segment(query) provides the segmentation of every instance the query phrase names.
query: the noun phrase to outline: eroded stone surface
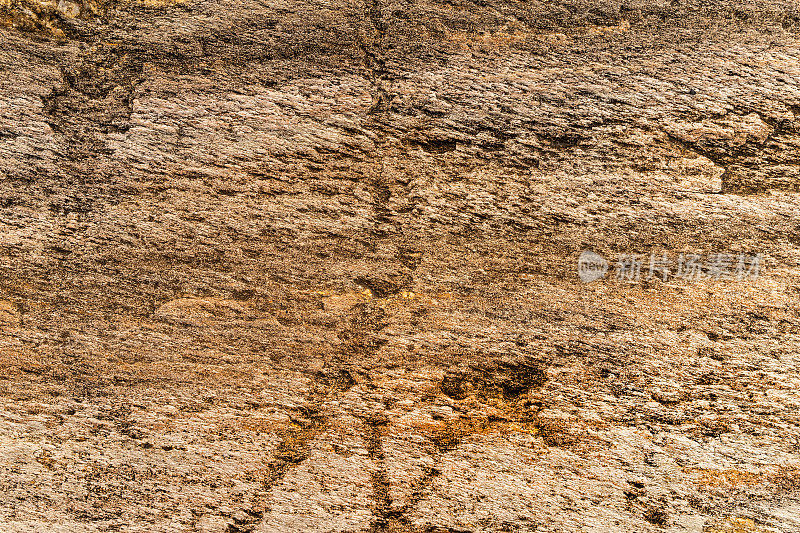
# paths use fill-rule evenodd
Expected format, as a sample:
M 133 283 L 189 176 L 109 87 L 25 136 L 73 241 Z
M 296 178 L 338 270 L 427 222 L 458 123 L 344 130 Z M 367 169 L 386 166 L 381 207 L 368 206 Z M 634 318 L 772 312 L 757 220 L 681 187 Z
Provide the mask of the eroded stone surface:
M 0 0 L 0 526 L 3 531 L 419 531 L 578 531 L 795 532 L 799 526 L 798 318 L 798 124 L 800 68 L 797 6 L 780 0 L 749 2 L 416 2 L 45 2 Z M 765 268 L 758 280 L 616 281 L 614 264 L 606 279 L 583 285 L 576 276 L 577 257 L 587 247 L 610 259 L 622 254 L 762 253 Z

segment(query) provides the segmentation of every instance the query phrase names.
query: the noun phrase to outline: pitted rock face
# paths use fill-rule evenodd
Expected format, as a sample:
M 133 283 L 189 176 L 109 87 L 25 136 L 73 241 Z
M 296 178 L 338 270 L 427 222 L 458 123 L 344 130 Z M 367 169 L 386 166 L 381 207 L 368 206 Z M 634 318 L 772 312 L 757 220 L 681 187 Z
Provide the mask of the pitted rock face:
M 798 407 L 800 190 L 800 13 L 794 1 L 419 1 L 72 1 L 0 0 L 0 466 L 0 531 L 359 531 L 370 532 L 613 531 L 796 532 L 799 528 Z M 715 255 L 763 257 L 759 276 L 685 279 L 647 274 L 650 259 Z M 591 271 L 579 278 L 581 256 Z

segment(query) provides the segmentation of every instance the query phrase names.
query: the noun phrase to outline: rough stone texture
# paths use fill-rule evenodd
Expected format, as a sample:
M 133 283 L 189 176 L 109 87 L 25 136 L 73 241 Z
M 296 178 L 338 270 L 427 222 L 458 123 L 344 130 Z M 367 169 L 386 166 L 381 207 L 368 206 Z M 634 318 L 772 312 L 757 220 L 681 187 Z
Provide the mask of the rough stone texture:
M 794 532 L 800 530 L 800 316 L 800 40 L 800 10 L 791 0 L 450 1 L 161 0 L 77 1 L 0 0 L 0 530 L 6 532 L 358 532 Z M 602 254 L 763 253 L 766 267 L 759 279 L 580 283 L 576 275 L 577 255 L 587 247 Z

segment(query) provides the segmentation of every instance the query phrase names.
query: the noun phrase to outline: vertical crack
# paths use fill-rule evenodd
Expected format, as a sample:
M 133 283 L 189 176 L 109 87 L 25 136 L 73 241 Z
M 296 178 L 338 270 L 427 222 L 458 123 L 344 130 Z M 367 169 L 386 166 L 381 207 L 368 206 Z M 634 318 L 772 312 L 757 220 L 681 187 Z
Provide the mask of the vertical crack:
M 292 418 L 299 428 L 287 433 L 281 440 L 272 459 L 266 466 L 266 473 L 260 490 L 251 509 L 243 509 L 250 515 L 245 521 L 229 524 L 227 533 L 248 533 L 254 530 L 270 510 L 267 500 L 271 491 L 294 467 L 298 466 L 307 460 L 312 443 L 328 426 L 328 418 L 322 411 L 322 407 L 326 401 L 334 400 L 355 384 L 349 372 L 343 370 L 332 375 L 323 373 L 316 374 L 312 390 L 305 396 L 309 406 L 302 411 L 303 418 Z
M 386 130 L 389 124 L 390 105 L 394 97 L 387 88 L 391 83 L 391 76 L 387 67 L 385 54 L 388 24 L 382 13 L 382 7 L 379 0 L 365 0 L 361 22 L 366 22 L 367 30 L 357 32 L 357 42 L 363 56 L 363 65 L 367 72 L 367 78 L 371 85 L 372 103 L 367 113 L 367 122 L 375 135 L 374 173 L 371 179 L 371 186 L 373 197 L 373 208 L 376 220 L 373 232 L 379 236 L 385 236 L 387 232 L 382 226 L 391 220 L 388 204 L 391 197 L 391 187 L 385 173 L 385 161 L 388 143 Z
M 370 459 L 376 463 L 376 469 L 371 476 L 372 480 L 373 496 L 375 504 L 375 518 L 370 529 L 370 533 L 389 531 L 390 517 L 392 500 L 390 494 L 390 485 L 382 439 L 389 421 L 382 412 L 371 417 L 367 422 L 368 426 L 365 438 Z
M 375 517 L 369 530 L 370 533 L 407 533 L 415 530 L 408 515 L 423 497 L 425 490 L 439 473 L 438 469 L 431 467 L 426 468 L 422 476 L 413 484 L 410 496 L 406 504 L 399 507 L 395 506 L 390 492 L 391 486 L 388 474 L 388 468 L 383 446 L 383 439 L 388 429 L 388 418 L 381 412 L 367 419 L 368 429 L 365 438 L 370 458 L 376 463 L 376 469 L 372 476 L 372 486 L 375 505 Z
M 380 0 L 365 0 L 365 18 L 370 24 L 372 31 L 368 41 L 363 34 L 359 33 L 359 45 L 364 56 L 363 61 L 373 88 L 373 104 L 368 112 L 369 116 L 378 116 L 386 118 L 392 98 L 386 88 L 386 84 L 390 81 L 385 56 L 385 43 L 387 36 L 388 24 L 383 17 Z

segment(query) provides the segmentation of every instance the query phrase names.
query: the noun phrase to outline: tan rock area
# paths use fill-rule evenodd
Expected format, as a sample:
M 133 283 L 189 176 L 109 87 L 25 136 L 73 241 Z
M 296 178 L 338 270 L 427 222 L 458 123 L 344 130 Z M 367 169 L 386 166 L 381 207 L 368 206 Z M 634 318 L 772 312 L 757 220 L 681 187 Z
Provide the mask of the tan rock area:
M 795 533 L 800 524 L 800 8 L 790 0 L 399 0 L 0 0 L 0 532 L 266 532 L 475 533 L 484 532 Z

